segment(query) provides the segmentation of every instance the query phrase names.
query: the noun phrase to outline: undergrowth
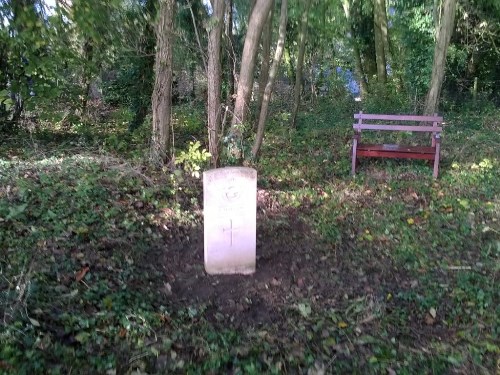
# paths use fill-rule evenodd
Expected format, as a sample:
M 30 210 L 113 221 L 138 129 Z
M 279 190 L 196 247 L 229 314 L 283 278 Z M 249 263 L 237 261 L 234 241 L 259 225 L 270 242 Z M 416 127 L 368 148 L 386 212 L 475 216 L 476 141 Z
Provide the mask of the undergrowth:
M 352 112 L 332 109 L 330 103 L 322 103 L 300 116 L 298 130 L 288 129 L 286 112 L 274 112 L 257 169 L 259 191 L 267 194 L 273 205 L 259 214 L 286 244 L 292 234 L 313 239 L 296 267 L 313 270 L 305 278 L 318 281 L 308 287 L 300 277 L 286 293 L 286 304 L 271 306 L 280 318 L 265 324 L 250 318 L 244 327 L 235 323 L 238 317 L 218 312 L 211 316 L 212 303 L 208 300 L 173 302 L 175 292 L 159 259 L 191 247 L 190 233 L 202 231 L 201 186 L 198 174 L 150 170 L 142 161 L 147 148 L 147 129 L 127 135 L 124 114 L 113 114 L 108 122 L 58 130 L 48 127 L 28 135 L 11 136 L 0 147 L 0 373 L 65 373 L 284 373 L 496 373 L 499 364 L 500 300 L 498 285 L 500 248 L 499 153 L 498 111 L 489 107 L 480 113 L 467 112 L 446 113 L 440 179 L 433 181 L 431 167 L 420 161 L 362 160 L 356 179 L 349 176 Z M 202 132 L 201 113 L 183 108 L 177 114 L 179 150 L 200 139 Z M 291 219 L 303 222 L 303 232 L 289 233 Z M 190 259 L 193 276 L 203 267 L 199 259 Z M 265 287 L 274 288 L 288 275 L 277 275 Z M 322 282 L 333 282 L 332 288 L 319 288 Z M 242 292 L 248 310 L 253 302 Z

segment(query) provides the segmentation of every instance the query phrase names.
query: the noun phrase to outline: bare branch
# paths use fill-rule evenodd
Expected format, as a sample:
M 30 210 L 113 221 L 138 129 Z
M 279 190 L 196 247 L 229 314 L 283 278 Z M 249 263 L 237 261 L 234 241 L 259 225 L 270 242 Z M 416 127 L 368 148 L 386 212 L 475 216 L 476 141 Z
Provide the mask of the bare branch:
M 207 72 L 207 66 L 206 57 L 202 47 L 199 35 L 195 17 L 191 4 L 190 0 L 186 0 L 187 3 L 189 8 L 192 20 L 196 38 L 199 49 L 200 54 L 202 59 L 205 72 Z

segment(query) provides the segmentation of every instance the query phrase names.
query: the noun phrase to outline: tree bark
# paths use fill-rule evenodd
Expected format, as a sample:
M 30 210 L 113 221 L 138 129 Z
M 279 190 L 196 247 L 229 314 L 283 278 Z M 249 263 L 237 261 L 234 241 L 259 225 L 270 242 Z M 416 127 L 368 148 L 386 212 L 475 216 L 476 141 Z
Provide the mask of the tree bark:
M 227 46 L 228 64 L 229 66 L 227 71 L 228 77 L 228 91 L 226 101 L 226 105 L 229 107 L 233 101 L 233 96 L 235 93 L 235 87 L 236 65 L 236 58 L 234 48 L 233 25 L 233 0 L 228 0 L 228 3 L 226 5 L 226 26 L 225 30 Z
M 434 0 L 433 11 L 433 21 L 435 30 L 435 36 L 434 34 L 436 41 L 438 37 L 439 27 L 439 26 L 441 22 L 442 0 Z
M 252 155 L 254 159 L 258 158 L 264 135 L 265 125 L 267 118 L 269 105 L 274 85 L 276 79 L 283 53 L 286 33 L 287 17 L 287 0 L 282 0 L 280 18 L 279 35 L 274 57 L 271 68 L 270 67 L 269 77 L 264 92 L 259 117 L 256 138 L 252 151 Z
M 208 129 L 209 151 L 211 155 L 211 163 L 214 168 L 217 167 L 219 158 L 218 142 L 221 125 L 221 80 L 221 46 L 222 32 L 224 24 L 224 11 L 225 5 L 224 0 L 212 0 L 213 12 L 209 23 L 212 27 L 209 31 L 208 48 L 207 79 L 208 99 L 207 103 Z
M 262 38 L 262 57 L 260 73 L 259 80 L 259 95 L 255 114 L 256 113 L 259 116 L 264 94 L 265 88 L 269 78 L 270 58 L 272 31 L 273 11 L 273 7 L 271 7 L 266 24 L 263 31 Z M 253 129 L 257 129 L 259 119 L 257 118 Z
M 303 0 L 304 7 L 301 20 L 301 27 L 299 37 L 299 50 L 298 54 L 295 80 L 294 95 L 294 101 L 292 113 L 292 127 L 296 129 L 296 121 L 300 103 L 300 96 L 302 89 L 302 84 L 303 66 L 305 51 L 305 45 L 307 34 L 308 18 L 309 8 L 311 4 L 311 0 Z
M 262 31 L 271 7 L 274 0 L 256 0 L 250 18 L 247 32 L 245 38 L 244 46 L 242 56 L 237 93 L 230 130 L 231 137 L 237 146 L 232 155 L 235 159 L 241 160 L 243 156 L 241 147 L 243 132 L 242 134 L 241 124 L 245 124 L 252 90 L 256 57 L 258 50 L 259 42 Z
M 387 36 L 387 24 L 386 17 L 385 0 L 374 0 L 373 4 L 374 8 L 374 21 L 375 43 L 376 58 L 377 68 L 377 78 L 380 83 L 385 83 L 387 79 L 386 66 L 387 65 L 384 44 L 384 19 L 385 21 L 385 33 Z
M 152 137 L 150 153 L 150 160 L 152 164 L 159 166 L 163 164 L 167 158 L 169 150 L 172 97 L 172 55 L 173 33 L 173 25 L 175 6 L 175 0 L 160 0 L 159 16 L 156 31 L 155 78 L 155 82 L 152 97 L 152 113 L 153 111 Z
M 388 28 L 388 20 L 387 15 L 386 0 L 379 0 L 381 3 L 380 8 L 381 6 L 380 19 L 381 23 L 380 25 L 381 29 L 384 48 L 384 51 L 386 63 L 392 63 L 390 47 L 389 35 Z
M 144 123 L 146 117 L 151 106 L 152 85 L 153 83 L 152 79 L 154 68 L 154 54 L 155 48 L 154 25 L 151 21 L 144 24 L 143 35 L 139 42 L 139 51 L 141 56 L 137 59 L 133 59 L 137 76 L 134 75 L 137 80 L 132 89 L 134 91 L 131 96 L 131 108 L 134 113 L 133 117 L 129 124 L 129 132 L 132 132 Z M 156 0 L 147 0 L 144 6 L 144 12 L 153 20 L 156 15 Z
M 436 113 L 440 94 L 444 77 L 447 51 L 451 36 L 453 32 L 456 6 L 456 0 L 443 0 L 443 8 L 439 26 L 436 32 L 437 37 L 435 45 L 433 64 L 430 87 L 426 99 L 424 114 L 432 114 Z
M 83 90 L 81 100 L 81 112 L 82 118 L 86 113 L 87 109 L 88 99 L 90 89 L 91 77 L 92 75 L 90 69 L 93 57 L 93 43 L 92 39 L 88 37 L 85 41 L 83 45 L 83 58 L 86 63 L 84 66 L 83 77 L 82 82 Z
M 343 0 L 343 6 L 346 19 L 350 36 L 348 39 L 350 41 L 353 52 L 354 66 L 354 72 L 360 88 L 360 94 L 362 98 L 366 97 L 368 90 L 367 82 L 365 76 L 363 69 L 360 50 L 357 42 L 355 38 L 355 31 L 352 23 L 351 10 L 351 0 Z

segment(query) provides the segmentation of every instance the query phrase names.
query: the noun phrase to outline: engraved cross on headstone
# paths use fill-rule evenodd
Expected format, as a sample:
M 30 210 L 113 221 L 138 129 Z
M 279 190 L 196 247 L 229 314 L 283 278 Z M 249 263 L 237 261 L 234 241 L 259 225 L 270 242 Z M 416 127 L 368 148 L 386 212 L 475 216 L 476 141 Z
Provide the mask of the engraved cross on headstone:
M 239 228 L 237 228 L 233 227 L 233 221 L 234 220 L 230 219 L 230 224 L 228 228 L 222 228 L 223 233 L 230 232 L 230 246 L 234 245 L 233 244 L 233 236 L 234 232 L 239 230 Z

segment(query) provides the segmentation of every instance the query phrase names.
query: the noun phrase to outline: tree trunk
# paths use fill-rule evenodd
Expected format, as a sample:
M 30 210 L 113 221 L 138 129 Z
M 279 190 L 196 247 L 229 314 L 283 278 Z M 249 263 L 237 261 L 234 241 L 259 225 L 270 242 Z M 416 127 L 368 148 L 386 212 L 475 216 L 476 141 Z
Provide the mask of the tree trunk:
M 217 167 L 219 157 L 218 142 L 221 125 L 221 44 L 222 32 L 224 24 L 224 11 L 225 5 L 224 0 L 212 0 L 213 12 L 209 22 L 210 26 L 208 44 L 207 86 L 208 92 L 207 110 L 208 118 L 208 129 L 209 151 L 211 155 L 211 163 L 214 168 Z
M 151 22 L 146 22 L 144 26 L 143 36 L 141 37 L 139 46 L 140 58 L 133 58 L 135 68 L 138 72 L 136 76 L 137 80 L 132 89 L 134 92 L 131 93 L 131 108 L 134 113 L 133 117 L 129 124 L 129 132 L 132 132 L 143 124 L 146 117 L 151 106 L 152 83 L 152 77 L 154 69 L 154 53 L 155 49 L 154 26 Z M 153 20 L 156 15 L 156 0 L 147 0 L 144 6 L 144 12 Z
M 287 75 L 288 81 L 296 80 L 295 79 L 295 71 L 293 66 L 292 61 L 290 50 L 290 47 L 287 45 L 285 45 L 284 50 L 284 59 L 285 67 L 287 71 Z
M 152 137 L 150 153 L 150 160 L 152 164 L 159 166 L 163 164 L 167 158 L 169 150 L 172 97 L 172 55 L 173 33 L 173 25 L 175 6 L 175 0 L 160 0 L 159 17 L 156 32 L 155 76 L 155 80 L 152 98 L 152 106 L 153 120 Z
M 263 31 L 262 38 L 262 59 L 259 80 L 259 95 L 255 114 L 256 113 L 259 116 L 265 89 L 269 77 L 270 57 L 272 34 L 273 8 L 273 6 L 269 13 L 267 21 Z M 258 118 L 257 118 L 253 128 L 257 130 L 258 122 Z
M 390 47 L 389 35 L 388 28 L 388 22 L 387 15 L 386 0 L 380 0 L 381 4 L 380 6 L 381 8 L 380 17 L 381 15 L 380 22 L 381 20 L 380 26 L 382 34 L 383 43 L 384 47 L 384 51 L 386 63 L 392 63 Z
M 307 34 L 308 18 L 309 8 L 311 4 L 311 0 L 303 0 L 304 7 L 301 20 L 301 27 L 299 37 L 299 49 L 297 62 L 294 92 L 294 101 L 292 113 L 292 127 L 296 129 L 296 122 L 300 101 L 300 96 L 302 89 L 302 84 L 303 66 L 305 51 L 305 45 Z
M 385 34 L 387 35 L 386 13 L 385 4 L 385 0 L 374 0 L 374 22 L 375 42 L 375 46 L 377 69 L 377 78 L 380 83 L 385 83 L 387 79 L 386 66 L 386 58 L 384 44 L 384 19 L 385 21 Z
M 348 27 L 349 35 L 348 40 L 350 41 L 353 52 L 354 64 L 354 72 L 360 88 L 360 94 L 363 99 L 368 92 L 368 88 L 362 64 L 361 56 L 358 44 L 355 38 L 355 31 L 352 23 L 351 10 L 351 0 L 343 0 L 343 6 L 345 15 Z
M 226 105 L 229 107 L 233 101 L 233 96 L 235 93 L 235 87 L 236 65 L 236 58 L 234 48 L 233 25 L 233 0 L 229 0 L 226 6 L 226 28 L 225 30 L 227 45 L 228 64 L 229 66 L 227 70 L 228 80 L 228 91 L 226 101 Z
M 265 124 L 267 120 L 268 110 L 271 97 L 274 85 L 283 53 L 286 33 L 287 17 L 287 0 L 282 0 L 279 31 L 279 35 L 274 57 L 271 68 L 270 67 L 269 77 L 265 88 L 260 111 L 255 143 L 252 149 L 252 155 L 254 159 L 258 158 L 264 135 Z
M 83 90 L 81 100 L 81 109 L 80 107 L 82 117 L 84 116 L 87 110 L 88 99 L 90 88 L 92 74 L 90 66 L 91 67 L 93 56 L 93 42 L 91 38 L 87 37 L 83 45 L 83 57 L 86 63 L 83 68 L 83 77 L 82 82 Z
M 232 152 L 232 156 L 239 161 L 243 158 L 242 147 L 241 148 L 243 132 L 240 125 L 246 123 L 249 104 L 252 91 L 255 62 L 261 34 L 268 15 L 273 2 L 272 0 L 256 0 L 250 18 L 247 32 L 245 38 L 244 46 L 242 55 L 239 79 L 237 93 L 230 132 L 232 140 L 236 146 Z
M 443 0 L 443 6 L 441 20 L 438 30 L 436 30 L 437 39 L 435 45 L 432 73 L 430 87 L 427 96 L 424 114 L 434 114 L 437 110 L 440 93 L 444 77 L 447 51 L 451 36 L 453 32 L 456 4 L 456 0 Z

